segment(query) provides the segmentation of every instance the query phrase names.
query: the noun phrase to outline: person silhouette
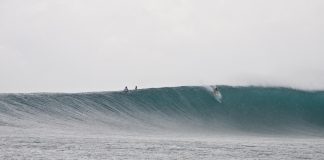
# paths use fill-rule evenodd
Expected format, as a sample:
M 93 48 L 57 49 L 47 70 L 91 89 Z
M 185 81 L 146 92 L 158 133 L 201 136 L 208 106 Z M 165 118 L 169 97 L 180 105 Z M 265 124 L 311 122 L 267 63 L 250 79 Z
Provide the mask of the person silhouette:
M 124 92 L 127 93 L 128 93 L 128 90 L 129 92 L 127 85 L 124 89 Z

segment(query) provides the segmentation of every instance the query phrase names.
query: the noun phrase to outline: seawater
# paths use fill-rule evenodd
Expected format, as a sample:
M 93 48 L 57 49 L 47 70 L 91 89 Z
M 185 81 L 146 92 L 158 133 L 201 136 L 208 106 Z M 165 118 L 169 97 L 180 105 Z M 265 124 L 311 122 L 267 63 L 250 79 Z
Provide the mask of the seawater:
M 199 159 L 324 159 L 324 91 L 307 91 L 278 87 L 246 87 L 218 86 L 223 97 L 221 103 L 217 101 L 208 87 L 199 86 L 195 87 L 180 87 L 156 88 L 128 92 L 112 92 L 74 93 L 73 94 L 61 93 L 7 94 L 0 94 L 0 159 Z

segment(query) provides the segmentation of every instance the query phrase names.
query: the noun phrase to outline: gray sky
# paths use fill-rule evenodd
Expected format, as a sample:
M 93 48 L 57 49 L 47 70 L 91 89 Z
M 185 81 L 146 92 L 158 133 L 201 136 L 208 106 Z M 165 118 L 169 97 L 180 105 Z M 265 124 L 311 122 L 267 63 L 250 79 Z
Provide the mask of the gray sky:
M 310 89 L 324 89 L 324 0 L 163 0 L 20 0 L 0 0 L 0 92 L 68 92 L 114 90 L 120 90 L 127 84 L 131 89 L 135 85 L 141 87 L 153 87 L 187 85 L 226 84 L 231 85 L 277 85 Z

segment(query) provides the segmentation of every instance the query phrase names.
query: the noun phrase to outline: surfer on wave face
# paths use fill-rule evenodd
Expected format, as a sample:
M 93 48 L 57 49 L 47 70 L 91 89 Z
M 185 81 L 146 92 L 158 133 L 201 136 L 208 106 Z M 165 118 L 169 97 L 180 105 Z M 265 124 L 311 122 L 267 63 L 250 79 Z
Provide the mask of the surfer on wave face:
M 218 86 L 215 86 L 214 91 L 214 92 L 218 92 L 219 91 L 217 87 Z

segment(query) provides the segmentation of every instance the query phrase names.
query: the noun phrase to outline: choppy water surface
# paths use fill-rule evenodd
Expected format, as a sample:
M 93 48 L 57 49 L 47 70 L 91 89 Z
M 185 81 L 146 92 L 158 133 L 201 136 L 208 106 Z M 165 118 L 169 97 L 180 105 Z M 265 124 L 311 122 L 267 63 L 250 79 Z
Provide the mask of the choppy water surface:
M 193 139 L 186 140 L 182 139 L 146 138 L 122 137 L 117 138 L 109 137 L 104 138 L 67 137 L 0 137 L 0 159 L 324 159 L 324 143 L 323 139 L 310 139 L 278 138 L 264 138 L 242 137 L 238 138 L 232 137 L 205 140 Z

